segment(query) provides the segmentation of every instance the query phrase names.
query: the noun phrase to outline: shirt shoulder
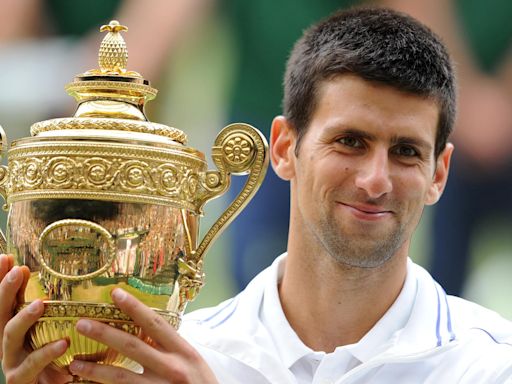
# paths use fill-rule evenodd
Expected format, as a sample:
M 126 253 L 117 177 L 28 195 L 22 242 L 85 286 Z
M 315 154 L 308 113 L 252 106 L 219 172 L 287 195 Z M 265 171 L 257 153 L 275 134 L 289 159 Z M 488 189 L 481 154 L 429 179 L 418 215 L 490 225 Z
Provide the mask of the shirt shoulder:
M 454 296 L 448 296 L 448 301 L 452 316 L 454 326 L 459 332 L 468 337 L 473 337 L 473 335 L 480 334 L 486 335 L 489 342 L 493 344 L 500 344 L 509 346 L 512 352 L 512 322 L 506 319 L 496 312 L 470 301 Z
M 449 355 L 453 355 L 453 359 L 446 359 L 452 362 L 451 369 L 460 364 L 464 364 L 464 373 L 461 379 L 462 383 L 512 383 L 512 322 L 504 318 L 498 313 L 473 302 L 455 296 L 448 296 L 448 301 L 457 335 L 457 345 Z

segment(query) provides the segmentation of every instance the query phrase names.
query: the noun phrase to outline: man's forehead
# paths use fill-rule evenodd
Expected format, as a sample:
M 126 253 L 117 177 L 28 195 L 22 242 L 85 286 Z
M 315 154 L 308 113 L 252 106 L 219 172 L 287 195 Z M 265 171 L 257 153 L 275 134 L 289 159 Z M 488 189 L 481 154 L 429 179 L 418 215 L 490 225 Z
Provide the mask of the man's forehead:
M 407 96 L 419 98 L 424 100 L 427 102 L 433 102 L 440 106 L 440 102 L 439 98 L 433 95 L 417 92 L 407 89 L 399 85 L 373 79 L 369 79 L 356 73 L 350 72 L 342 72 L 340 73 L 332 74 L 325 78 L 318 80 L 315 87 L 315 95 L 318 100 L 328 86 L 334 83 L 340 83 L 345 82 L 348 84 L 352 82 L 358 82 L 363 83 L 369 87 L 373 88 L 376 91 L 389 89 Z
M 378 82 L 366 80 L 356 75 L 350 74 L 344 74 L 321 82 L 316 94 L 315 108 L 312 112 L 310 123 L 320 116 L 329 120 L 329 125 L 342 128 L 355 128 L 361 129 L 366 123 L 384 128 L 387 123 L 391 128 L 395 126 L 420 125 L 428 131 L 436 133 L 441 110 L 439 101 L 433 97 L 419 95 L 401 90 L 396 87 Z M 354 127 L 349 125 L 359 123 Z M 389 129 L 391 135 L 393 129 Z

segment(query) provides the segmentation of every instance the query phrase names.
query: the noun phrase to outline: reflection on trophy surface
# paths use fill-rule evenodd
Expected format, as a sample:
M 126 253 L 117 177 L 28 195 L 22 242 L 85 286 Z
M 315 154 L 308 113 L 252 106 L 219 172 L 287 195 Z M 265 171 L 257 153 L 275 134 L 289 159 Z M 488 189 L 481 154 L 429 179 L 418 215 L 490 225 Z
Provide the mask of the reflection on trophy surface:
M 186 135 L 180 130 L 148 121 L 144 113 L 144 103 L 155 97 L 157 91 L 138 73 L 126 70 L 127 50 L 120 33 L 128 29 L 114 21 L 100 30 L 108 32 L 100 47 L 99 68 L 79 75 L 65 89 L 79 102 L 75 116 L 38 122 L 31 127 L 32 136 L 13 142 L 8 152 L 8 166 L 0 166 L 0 192 L 6 199 L 8 209 L 7 238 L 1 245 L 2 251 L 14 254 L 18 264 L 28 265 L 31 273 L 25 292 L 25 305 L 36 299 L 45 300 L 45 312 L 30 332 L 28 343 L 35 349 L 61 338 L 70 338 L 70 349 L 53 363 L 66 368 L 75 358 L 123 366 L 135 370 L 140 367 L 117 352 L 76 332 L 75 325 L 80 318 L 93 318 L 144 338 L 138 326 L 112 304 L 110 293 L 115 286 L 125 289 L 177 327 L 186 304 L 195 297 L 204 280 L 202 268 L 204 254 L 220 233 L 247 204 L 261 184 L 268 164 L 266 141 L 259 131 L 245 124 L 231 124 L 220 132 L 212 149 L 212 158 L 218 170 L 208 170 L 204 154 L 186 145 Z M 205 203 L 228 190 L 231 174 L 248 174 L 246 183 L 241 192 L 202 239 L 198 239 L 200 218 Z M 2 146 L 7 144 L 2 130 Z

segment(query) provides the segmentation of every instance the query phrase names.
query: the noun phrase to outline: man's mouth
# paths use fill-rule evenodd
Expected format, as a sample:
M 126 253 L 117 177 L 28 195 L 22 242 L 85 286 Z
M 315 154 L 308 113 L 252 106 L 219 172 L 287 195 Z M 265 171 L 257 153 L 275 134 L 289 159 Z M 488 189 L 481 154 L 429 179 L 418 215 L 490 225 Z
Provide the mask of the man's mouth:
M 355 216 L 361 219 L 366 220 L 377 220 L 382 219 L 388 217 L 394 213 L 385 207 L 374 205 L 369 204 L 353 203 L 347 203 L 339 202 L 340 205 L 344 207 Z

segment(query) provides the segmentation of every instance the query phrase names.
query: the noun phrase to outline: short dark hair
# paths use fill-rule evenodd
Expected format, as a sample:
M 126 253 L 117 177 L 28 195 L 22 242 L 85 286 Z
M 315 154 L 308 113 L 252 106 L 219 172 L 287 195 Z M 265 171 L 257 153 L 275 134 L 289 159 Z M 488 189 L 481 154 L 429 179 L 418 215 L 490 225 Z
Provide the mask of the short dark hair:
M 316 105 L 319 85 L 325 80 L 344 74 L 354 74 L 366 80 L 388 85 L 405 92 L 434 99 L 439 105 L 440 113 L 436 136 L 435 151 L 436 158 L 443 151 L 454 124 L 456 104 L 455 80 L 453 66 L 447 50 L 439 38 L 427 27 L 406 14 L 384 8 L 370 7 L 362 7 L 337 12 L 306 30 L 303 35 L 296 43 L 287 62 L 284 84 L 284 94 L 283 107 L 285 117 L 290 121 L 297 133 L 296 154 L 301 140 L 305 133 Z

